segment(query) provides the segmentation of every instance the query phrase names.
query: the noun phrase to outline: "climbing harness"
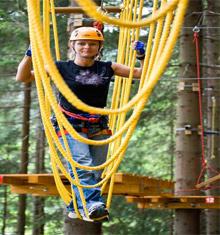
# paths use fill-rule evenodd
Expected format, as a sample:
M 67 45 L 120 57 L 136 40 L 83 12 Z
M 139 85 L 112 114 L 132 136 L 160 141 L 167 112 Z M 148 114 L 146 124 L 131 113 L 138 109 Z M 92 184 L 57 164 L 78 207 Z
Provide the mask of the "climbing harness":
M 60 106 L 61 111 L 68 116 L 67 118 L 68 120 L 78 132 L 82 132 L 83 133 L 88 134 L 88 137 L 91 138 L 98 135 L 112 135 L 112 131 L 109 129 L 108 128 L 108 118 L 107 116 L 99 115 L 85 114 L 87 113 L 81 114 L 77 114 L 70 112 L 66 110 L 62 107 Z M 59 129 L 56 132 L 58 137 L 61 137 L 62 135 Z M 63 130 L 65 135 L 69 134 L 67 130 Z M 91 126 L 93 131 L 91 133 Z
M 77 114 L 70 112 L 66 110 L 62 107 L 60 106 L 61 111 L 66 114 L 66 115 L 75 119 L 81 120 L 83 121 L 87 121 L 92 123 L 96 123 L 100 121 L 101 117 L 100 115 L 83 114 Z

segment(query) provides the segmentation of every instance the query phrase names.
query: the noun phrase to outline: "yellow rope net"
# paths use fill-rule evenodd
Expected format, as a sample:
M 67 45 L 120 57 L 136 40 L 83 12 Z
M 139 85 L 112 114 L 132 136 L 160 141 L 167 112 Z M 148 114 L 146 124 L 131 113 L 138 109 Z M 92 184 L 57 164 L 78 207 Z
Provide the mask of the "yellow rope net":
M 54 5 L 54 0 L 44 0 L 42 11 L 39 0 L 31 1 L 27 0 L 29 20 L 29 27 L 31 43 L 33 54 L 33 63 L 38 94 L 42 118 L 44 124 L 46 136 L 49 144 L 51 157 L 51 162 L 56 185 L 62 199 L 67 205 L 73 200 L 74 208 L 79 218 L 82 218 L 77 208 L 77 204 L 73 190 L 69 191 L 62 182 L 59 174 L 63 173 L 69 182 L 77 187 L 83 204 L 84 213 L 88 218 L 88 212 L 85 199 L 82 188 L 102 187 L 102 191 L 106 186 L 108 190 L 107 203 L 107 207 L 110 207 L 114 183 L 114 176 L 122 160 L 130 139 L 143 109 L 154 87 L 164 71 L 169 60 L 178 37 L 183 20 L 187 5 L 188 0 L 154 0 L 151 14 L 146 18 L 142 18 L 142 13 L 146 11 L 143 0 L 124 0 L 122 10 L 119 18 L 112 18 L 102 11 L 90 0 L 77 0 L 78 3 L 88 15 L 97 20 L 110 24 L 120 26 L 120 30 L 117 62 L 128 65 L 131 69 L 129 78 L 117 77 L 115 79 L 111 107 L 104 109 L 89 106 L 81 101 L 77 97 L 69 88 L 63 80 L 54 63 L 50 50 L 50 22 L 52 20 L 55 44 L 55 49 L 57 60 L 59 60 L 60 56 Z M 98 141 L 93 140 L 82 137 L 67 120 L 59 108 L 53 88 L 54 85 L 72 105 L 85 112 L 108 115 L 110 119 L 110 127 L 114 134 L 107 139 Z M 63 130 L 67 130 L 72 137 L 81 142 L 91 145 L 100 145 L 109 144 L 109 151 L 107 159 L 104 164 L 97 166 L 85 166 L 78 163 L 72 159 L 69 147 Z M 131 87 L 136 58 L 136 52 L 132 50 L 130 46 L 132 41 L 139 39 L 140 31 L 146 37 L 147 45 L 142 75 L 140 80 L 138 92 L 131 98 Z M 85 185 L 81 184 L 77 174 L 76 168 L 95 171 L 99 170 L 103 170 L 103 176 L 101 181 L 95 185 Z M 50 120 L 51 113 L 55 113 L 64 142 L 64 146 L 60 143 Z M 74 179 L 71 178 L 63 163 L 63 158 L 69 161 L 72 167 L 74 175 Z M 46 66 L 49 76 L 45 69 Z

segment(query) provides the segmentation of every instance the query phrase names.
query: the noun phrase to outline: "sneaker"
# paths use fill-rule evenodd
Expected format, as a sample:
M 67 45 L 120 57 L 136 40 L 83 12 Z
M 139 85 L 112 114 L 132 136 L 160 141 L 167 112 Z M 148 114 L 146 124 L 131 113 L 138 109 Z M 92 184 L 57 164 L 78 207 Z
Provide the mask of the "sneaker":
M 68 217 L 72 219 L 78 219 L 77 214 L 73 211 L 68 213 Z M 90 222 L 93 222 L 93 220 L 90 220 L 92 219 L 85 217 L 87 216 L 81 215 L 82 216 L 82 220 Z
M 73 212 L 68 212 L 68 217 L 72 219 L 77 219 L 78 218 L 76 213 L 72 211 Z
M 89 209 L 89 218 L 95 222 L 104 222 L 109 220 L 109 214 L 108 210 L 105 205 L 104 203 L 100 203 L 92 205 Z
M 109 222 L 109 216 L 108 215 L 106 216 L 107 215 L 104 216 L 93 220 L 94 223 L 98 223 Z

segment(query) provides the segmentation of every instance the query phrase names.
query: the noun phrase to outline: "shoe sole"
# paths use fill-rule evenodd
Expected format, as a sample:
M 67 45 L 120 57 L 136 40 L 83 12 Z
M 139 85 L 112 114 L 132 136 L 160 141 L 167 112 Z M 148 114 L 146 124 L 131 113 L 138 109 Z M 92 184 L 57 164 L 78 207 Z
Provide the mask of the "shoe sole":
M 81 215 L 82 217 L 81 219 L 85 221 L 90 222 L 100 223 L 109 221 L 109 213 L 107 209 L 103 207 L 101 208 L 100 208 L 91 212 L 89 215 L 89 218 L 88 218 L 85 216 Z M 74 219 L 79 219 L 76 214 L 77 213 L 69 212 L 68 215 L 69 218 Z
M 94 223 L 98 223 L 107 222 L 109 221 L 109 216 L 107 215 L 108 216 L 103 216 L 99 218 L 93 220 Z
M 76 213 L 69 213 L 68 216 L 70 219 L 79 219 L 81 218 L 77 217 Z M 93 220 L 84 216 L 83 215 L 81 219 L 88 222 L 95 222 Z
M 107 209 L 103 207 L 104 208 L 100 208 L 91 212 L 89 215 L 89 218 L 96 221 L 100 221 L 105 219 L 105 220 L 107 219 L 108 220 L 109 213 Z

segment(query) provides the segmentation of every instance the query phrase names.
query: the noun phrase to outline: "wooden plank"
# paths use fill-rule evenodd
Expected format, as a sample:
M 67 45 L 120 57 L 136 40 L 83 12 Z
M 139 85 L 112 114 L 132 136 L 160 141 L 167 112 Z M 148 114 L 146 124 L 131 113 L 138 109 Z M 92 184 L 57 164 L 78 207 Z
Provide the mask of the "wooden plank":
M 165 197 L 161 196 L 163 195 L 159 196 L 151 195 L 153 196 L 139 197 L 127 196 L 126 198 L 127 202 L 132 203 L 156 203 L 161 202 L 167 200 L 167 197 L 163 196 Z
M 27 182 L 28 180 L 28 175 L 26 174 L 3 174 L 5 175 L 0 175 L 0 184 L 22 184 Z
M 220 204 L 218 203 L 211 204 L 203 203 L 197 203 L 193 204 L 191 203 L 138 203 L 137 206 L 138 208 L 143 209 L 220 209 Z
M 147 185 L 143 187 L 151 187 L 153 186 L 158 187 L 163 185 L 168 187 L 172 187 L 173 186 L 173 182 L 156 179 L 144 176 L 142 176 L 130 174 L 117 173 L 115 176 L 115 182 L 118 183 L 140 184 L 144 184 Z M 5 179 L 11 180 L 9 178 L 13 177 L 13 179 L 18 178 L 23 178 L 26 180 L 28 177 L 28 181 L 31 183 L 38 183 L 43 184 L 41 183 L 48 184 L 53 184 L 54 182 L 53 175 L 51 174 L 27 174 L 29 175 L 23 174 L 3 174 L 5 175 L 0 175 Z M 61 176 L 62 180 L 67 180 L 62 174 Z
M 76 13 L 85 13 L 81 7 L 55 7 L 55 13 L 61 13 L 65 14 Z M 110 6 L 106 6 L 105 8 L 104 6 L 104 11 L 108 12 L 109 13 L 119 13 L 121 12 L 121 8 L 119 7 Z
M 37 185 L 33 184 L 35 185 L 12 185 L 10 186 L 11 190 L 12 193 L 23 194 L 31 194 L 35 196 L 58 196 L 58 192 L 56 187 L 52 186 L 48 186 L 46 187 L 43 185 Z M 69 189 L 70 191 L 70 187 L 69 185 Z
M 186 198 L 180 198 L 180 200 L 179 198 L 180 202 L 184 203 L 188 202 L 188 199 Z
M 58 192 L 55 185 L 50 185 L 28 184 L 24 184 L 22 185 L 11 185 L 11 189 L 13 193 L 22 194 L 29 194 L 45 196 L 54 196 L 58 195 Z M 129 185 L 129 187 L 126 186 L 128 185 L 119 184 L 115 184 L 113 192 L 114 195 L 139 195 L 141 190 L 140 191 L 140 187 L 137 185 Z M 107 194 L 108 192 L 108 188 L 107 186 L 103 194 Z M 67 188 L 70 189 L 70 185 L 68 185 Z
M 134 184 L 141 183 L 143 182 L 145 178 L 146 178 L 148 177 L 133 174 L 125 173 L 116 173 L 115 176 L 115 182 L 120 183 L 125 183 Z
M 212 201 L 218 203 L 220 203 L 220 196 L 173 196 L 172 198 L 171 196 L 171 200 L 178 199 L 184 200 L 188 202 L 195 203 L 193 202 L 199 203 L 197 202 L 201 203 L 199 202 L 204 203 L 202 202 L 210 203 L 211 205 Z M 212 200 L 209 199 L 214 199 Z
M 43 185 L 37 184 L 32 184 L 28 183 L 30 184 L 14 185 L 10 185 L 13 193 L 23 194 L 28 193 L 26 194 L 40 195 L 44 196 L 48 195 L 49 196 L 53 196 L 58 195 L 58 192 L 55 185 L 49 184 L 46 185 L 42 184 Z M 136 196 L 143 195 L 153 195 L 156 193 L 155 192 L 150 190 L 146 191 L 143 192 L 141 187 L 138 185 L 133 184 L 129 185 L 121 184 L 116 183 L 114 186 L 113 193 L 115 195 L 125 195 L 123 196 L 130 195 Z M 104 194 L 107 194 L 108 192 L 108 185 L 104 191 Z M 67 188 L 70 188 L 70 185 L 66 185 Z
M 43 184 L 47 185 L 47 184 L 51 185 L 55 184 L 55 182 L 54 178 L 52 174 L 40 174 L 36 175 L 33 174 L 29 175 L 29 177 L 28 182 L 32 184 Z M 62 180 L 64 177 L 65 176 L 61 176 Z
M 30 194 L 42 196 L 58 196 L 58 192 L 55 186 L 56 185 L 46 185 L 48 186 L 42 185 L 31 184 L 27 184 L 25 185 L 11 185 L 11 190 L 13 193 L 22 194 Z M 129 189 L 124 185 L 115 185 L 113 192 L 116 195 L 120 195 L 129 194 L 138 195 L 139 193 L 139 187 L 136 185 L 132 185 Z M 107 192 L 107 188 L 104 192 L 105 195 Z M 68 190 L 70 190 L 70 186 L 67 186 Z
M 134 200 L 135 202 L 140 201 L 151 201 L 152 199 L 156 199 L 161 201 L 165 201 L 169 200 L 171 202 L 179 202 L 183 201 L 192 202 L 206 202 L 207 200 L 208 199 L 213 198 L 213 201 L 216 202 L 220 203 L 220 196 L 183 196 L 165 195 L 162 195 L 158 196 L 151 196 L 137 197 L 129 196 L 125 197 L 128 198 L 130 200 Z M 209 203 L 211 203 L 210 201 Z
M 132 196 L 160 195 L 165 192 L 168 188 L 159 188 L 158 186 L 161 180 L 149 178 L 149 177 L 130 174 L 117 173 L 115 177 L 115 184 L 113 193 L 119 195 L 134 195 Z M 7 174 L 2 176 L 2 183 L 9 184 L 14 186 L 19 185 L 24 185 L 27 189 L 29 184 L 31 187 L 39 185 L 40 188 L 45 187 L 45 188 L 50 187 L 48 188 L 56 187 L 54 179 L 52 174 L 14 174 Z M 61 175 L 61 178 L 64 184 L 65 185 L 69 185 L 69 181 L 65 177 L 64 175 Z M 19 189 L 16 186 L 16 192 L 20 193 Z M 29 190 L 28 193 L 34 192 L 34 190 Z M 21 192 L 24 193 L 23 188 L 21 188 Z M 54 190 L 51 191 L 56 192 Z M 148 184 L 145 183 L 148 182 Z M 51 194 L 57 194 L 53 193 Z M 14 191 L 15 193 L 15 188 Z
M 152 188 L 148 188 L 148 189 L 142 187 L 142 185 L 134 184 L 127 184 L 115 183 L 114 186 L 113 190 L 113 194 L 118 195 L 122 195 L 127 196 L 125 195 L 139 196 L 152 195 L 156 195 L 159 193 Z M 107 193 L 108 191 L 108 186 L 107 184 L 105 191 L 104 189 L 104 193 Z
M 166 180 L 157 179 L 145 176 L 142 176 L 131 174 L 117 173 L 115 176 L 115 182 L 127 183 L 128 182 L 132 184 L 132 183 L 139 184 L 143 184 L 145 188 L 153 187 L 158 188 L 158 191 L 161 191 L 161 188 L 165 189 L 173 189 L 174 185 L 174 182 Z
M 127 196 L 126 199 L 128 203 L 136 203 L 138 204 L 138 208 L 143 208 L 141 209 L 147 208 L 168 209 L 196 209 L 220 209 L 220 197 L 218 196 L 213 197 L 209 196 L 155 196 L 137 197 Z
M 220 209 L 220 197 L 216 197 L 198 196 L 182 196 L 184 197 L 178 196 L 173 196 L 171 197 L 159 197 L 157 203 L 156 200 L 152 200 L 153 198 L 154 197 L 150 197 L 142 198 L 142 200 L 141 200 L 137 198 L 132 199 L 131 197 L 128 201 L 129 202 L 137 202 L 138 206 L 138 208 L 147 208 L 168 209 Z M 209 199 L 214 199 L 212 200 Z
M 220 174 L 219 174 L 215 176 L 210 178 L 206 181 L 203 182 L 196 185 L 196 189 L 197 187 L 198 189 L 204 187 L 209 186 L 209 184 L 213 183 L 219 180 L 220 180 Z
M 157 179 L 153 178 L 148 178 L 146 179 L 145 177 L 144 181 L 144 185 L 145 184 L 149 186 L 154 187 L 152 186 L 159 188 L 166 188 L 170 189 L 174 187 L 174 182 L 166 180 Z
M 132 184 L 128 185 L 117 183 L 115 183 L 113 190 L 113 194 L 116 195 L 139 195 L 142 191 L 139 185 Z M 105 191 L 104 189 L 104 194 L 108 193 L 108 187 L 107 185 Z

